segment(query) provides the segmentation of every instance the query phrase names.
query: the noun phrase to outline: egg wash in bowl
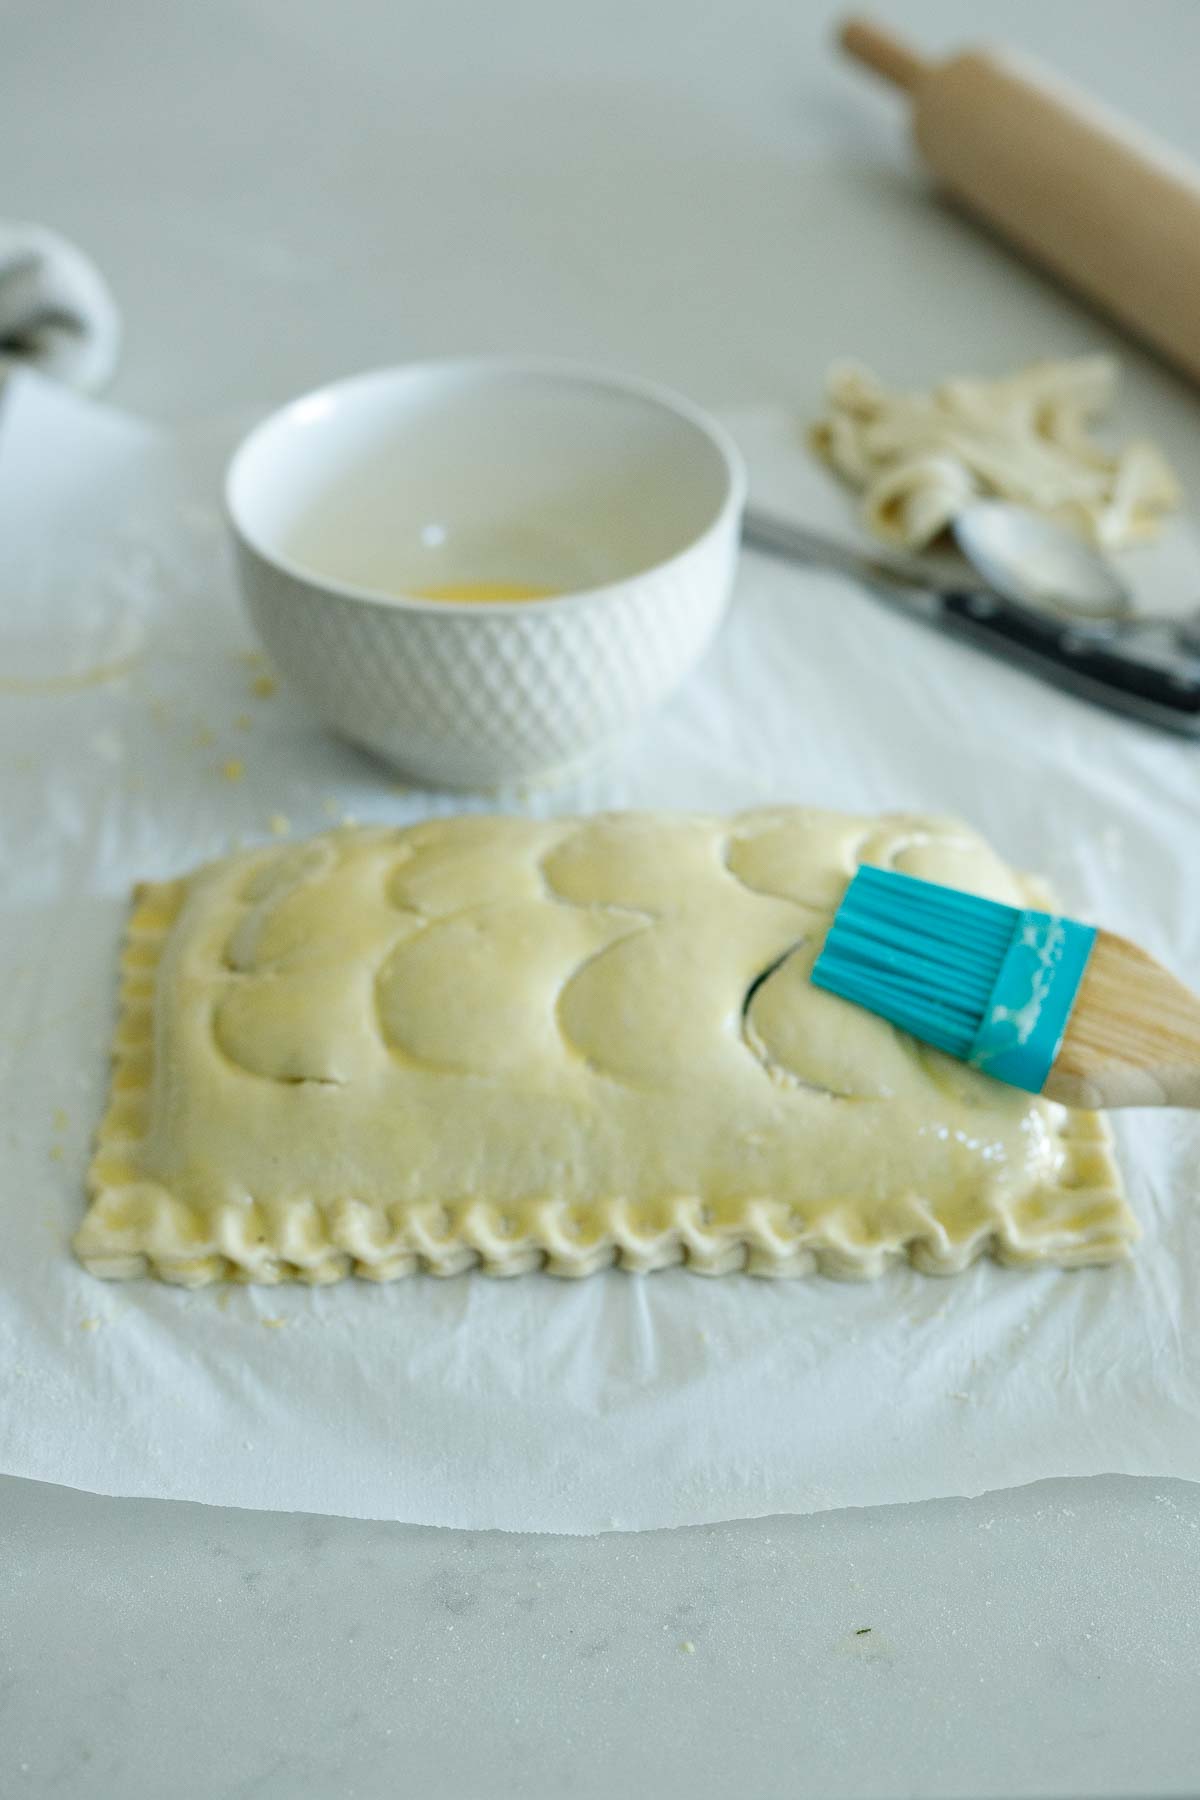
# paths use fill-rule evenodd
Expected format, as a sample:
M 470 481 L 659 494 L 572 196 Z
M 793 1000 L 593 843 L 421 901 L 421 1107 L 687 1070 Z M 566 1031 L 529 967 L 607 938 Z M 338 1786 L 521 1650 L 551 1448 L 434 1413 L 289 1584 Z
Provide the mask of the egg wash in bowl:
M 351 378 L 293 401 L 250 433 L 229 465 L 226 496 L 243 596 L 255 627 L 277 666 L 334 729 L 427 783 L 491 789 L 510 780 L 560 774 L 604 752 L 678 686 L 706 648 L 729 603 L 746 485 L 740 456 L 722 428 L 691 403 L 651 384 L 555 362 L 504 358 L 417 364 Z
M 478 605 L 522 604 L 590 591 L 637 575 L 678 555 L 710 525 L 729 486 L 725 457 L 687 417 L 650 399 L 648 392 L 546 364 L 533 379 L 527 366 L 470 361 L 423 365 L 354 380 L 304 398 L 259 429 L 288 442 L 287 477 L 257 521 L 268 551 L 300 573 L 376 599 Z

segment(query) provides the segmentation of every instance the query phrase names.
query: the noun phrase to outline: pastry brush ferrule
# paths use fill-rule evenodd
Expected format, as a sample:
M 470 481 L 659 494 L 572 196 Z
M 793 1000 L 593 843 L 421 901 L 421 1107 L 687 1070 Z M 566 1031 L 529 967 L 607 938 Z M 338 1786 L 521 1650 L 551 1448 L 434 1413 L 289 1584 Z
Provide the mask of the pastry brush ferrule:
M 1035 1093 L 1043 1089 L 1060 1049 L 1097 935 L 1096 929 L 1053 914 L 1014 907 L 895 872 L 864 865 L 851 881 L 811 976 L 814 984 L 884 1017 L 921 1040 L 1009 1084 Z

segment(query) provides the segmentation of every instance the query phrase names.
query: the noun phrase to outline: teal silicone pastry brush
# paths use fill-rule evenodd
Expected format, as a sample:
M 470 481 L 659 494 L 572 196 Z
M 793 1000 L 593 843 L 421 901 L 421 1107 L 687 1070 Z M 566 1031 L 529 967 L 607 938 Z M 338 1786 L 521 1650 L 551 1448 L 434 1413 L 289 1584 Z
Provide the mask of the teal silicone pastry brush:
M 873 866 L 862 866 L 848 888 L 812 973 L 812 983 L 891 1021 L 905 1032 L 1002 1081 L 1071 1106 L 1112 1107 L 1150 1105 L 1200 1107 L 1200 1001 L 1147 953 L 1118 936 L 1058 915 L 1011 906 Z

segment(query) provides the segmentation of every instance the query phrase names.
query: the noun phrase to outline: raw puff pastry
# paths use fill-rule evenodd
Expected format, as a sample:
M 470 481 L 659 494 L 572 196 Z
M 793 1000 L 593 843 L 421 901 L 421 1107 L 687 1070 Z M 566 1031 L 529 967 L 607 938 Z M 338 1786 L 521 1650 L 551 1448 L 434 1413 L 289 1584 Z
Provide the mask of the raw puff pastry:
M 926 395 L 887 390 L 871 372 L 849 362 L 833 366 L 827 380 L 827 414 L 809 433 L 812 447 L 863 495 L 863 521 L 876 536 L 909 549 L 924 549 L 973 501 L 988 495 L 1014 501 L 1063 521 L 1108 549 L 1154 537 L 1163 514 L 1180 505 L 1180 488 L 1162 453 L 1147 440 L 1134 440 L 1116 455 L 1103 448 L 1089 432 L 1093 421 L 1111 406 L 1118 376 L 1111 358 L 1098 356 L 1034 364 L 1010 377 L 994 380 L 959 378 L 944 381 Z
M 1137 1229 L 1121 1195 L 1105 1121 L 1001 1087 L 812 986 L 807 975 L 854 866 L 866 860 L 1018 903 L 1045 898 L 957 823 L 914 817 L 866 818 L 790 808 L 733 817 L 632 814 L 552 821 L 473 815 L 398 829 L 354 829 L 229 857 L 178 881 L 140 887 L 129 929 L 112 1098 L 90 1172 L 91 1205 L 75 1243 L 81 1261 L 102 1277 L 154 1274 L 172 1282 L 389 1279 L 420 1270 L 586 1274 L 614 1262 L 643 1271 L 683 1261 L 699 1271 L 874 1276 L 899 1255 L 930 1272 L 957 1272 L 983 1251 L 1017 1263 L 1095 1263 L 1120 1257 Z

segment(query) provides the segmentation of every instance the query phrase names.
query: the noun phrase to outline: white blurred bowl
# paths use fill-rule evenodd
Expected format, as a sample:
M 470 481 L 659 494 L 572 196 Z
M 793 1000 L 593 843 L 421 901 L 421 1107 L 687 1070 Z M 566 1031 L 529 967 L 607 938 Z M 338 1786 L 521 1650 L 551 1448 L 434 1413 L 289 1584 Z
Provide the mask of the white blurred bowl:
M 231 460 L 225 489 L 245 602 L 272 660 L 333 728 L 426 783 L 483 788 L 565 769 L 603 749 L 675 690 L 705 650 L 728 604 L 746 488 L 740 456 L 723 430 L 695 406 L 655 386 L 553 362 L 482 359 L 418 364 L 354 376 L 296 400 L 252 430 Z M 479 583 L 508 583 L 551 590 L 553 598 L 483 603 L 421 598 L 418 591 Z

